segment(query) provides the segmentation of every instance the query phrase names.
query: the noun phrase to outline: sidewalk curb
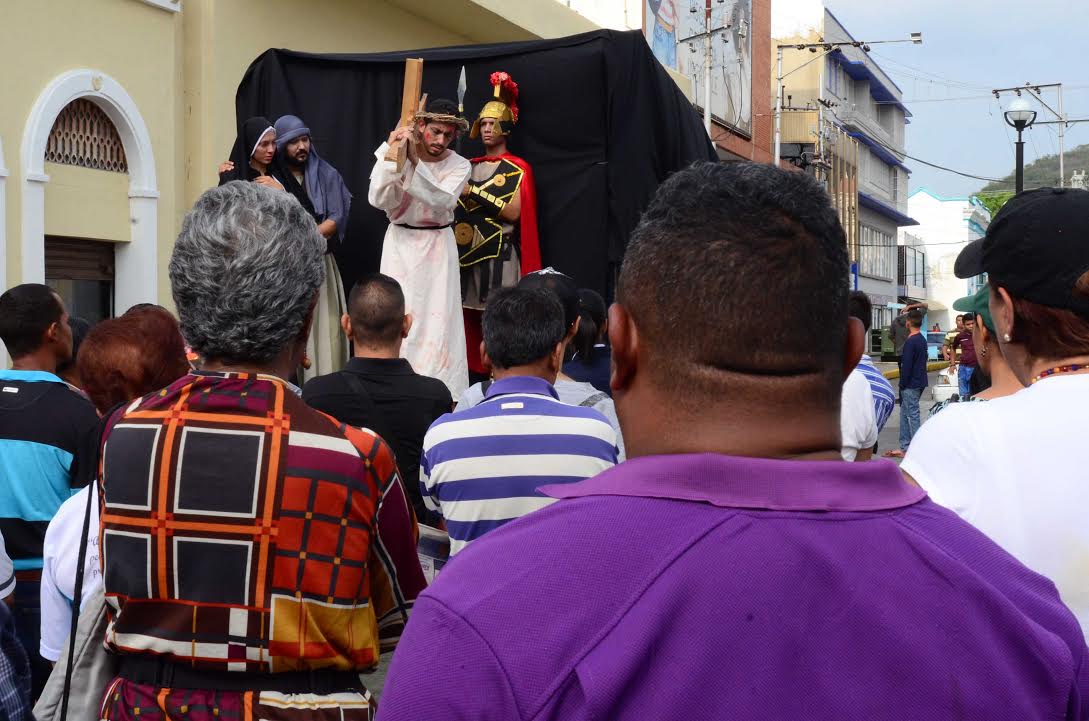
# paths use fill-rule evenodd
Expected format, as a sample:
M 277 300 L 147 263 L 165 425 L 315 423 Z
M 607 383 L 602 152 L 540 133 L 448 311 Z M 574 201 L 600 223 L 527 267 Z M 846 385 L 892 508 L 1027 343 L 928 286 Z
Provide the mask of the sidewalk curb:
M 942 370 L 949 367 L 950 363 L 947 361 L 937 361 L 935 362 L 928 362 L 927 367 L 927 371 L 928 373 Z M 883 372 L 884 377 L 890 380 L 899 378 L 900 374 L 899 370 L 891 370 Z

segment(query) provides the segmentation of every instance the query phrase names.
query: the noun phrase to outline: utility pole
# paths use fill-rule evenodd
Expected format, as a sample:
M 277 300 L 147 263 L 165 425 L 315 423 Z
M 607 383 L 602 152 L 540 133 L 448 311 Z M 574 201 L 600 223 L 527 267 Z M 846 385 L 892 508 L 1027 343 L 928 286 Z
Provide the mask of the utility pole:
M 1058 133 L 1059 155 L 1059 187 L 1065 187 L 1065 151 L 1064 147 L 1065 135 L 1065 130 L 1070 121 L 1066 117 L 1063 110 L 1062 83 L 1056 83 L 1038 84 L 1026 83 L 1021 86 L 1002 88 L 991 90 L 997 100 L 1003 92 L 1013 92 L 1019 97 L 1025 92 L 1036 100 L 1056 118 L 1054 121 L 1043 121 L 1032 123 L 1037 125 L 1055 124 L 1059 126 Z M 1058 96 L 1058 109 L 1053 108 L 1042 98 L 1041 89 L 1055 88 Z
M 705 7 L 705 29 L 704 38 L 705 42 L 704 83 L 704 125 L 709 138 L 711 134 L 711 76 L 713 55 L 712 46 L 711 17 L 711 0 L 706 0 Z
M 712 41 L 715 34 L 728 31 L 730 27 L 729 23 L 720 28 L 712 28 L 712 0 L 705 0 L 704 7 L 704 32 L 695 34 L 677 41 L 677 45 L 699 39 L 703 40 L 704 52 L 703 73 L 704 77 L 703 96 L 703 117 L 706 132 L 710 138 L 712 125 L 711 102 L 711 77 L 713 66 L 713 52 Z M 698 8 L 694 4 L 689 9 L 692 14 L 698 12 Z M 691 50 L 695 53 L 695 47 L 690 45 Z
M 782 82 L 784 77 L 782 69 L 784 45 L 777 46 L 777 70 L 776 74 L 777 80 L 774 117 L 774 148 L 772 161 L 774 165 L 778 166 L 779 162 L 781 146 L 781 127 L 782 99 L 783 89 Z
M 1060 123 L 1058 131 L 1059 156 L 1060 162 L 1060 187 L 1065 187 L 1064 148 L 1064 136 L 1066 125 L 1065 121 L 1066 119 L 1063 110 L 1063 104 L 1062 87 L 1060 83 L 1058 90 L 1058 116 L 1065 122 Z
M 821 164 L 818 167 L 816 174 L 818 180 L 823 182 L 825 180 L 824 165 L 825 158 L 824 137 L 824 107 L 823 102 L 823 72 L 818 74 L 818 94 L 817 109 L 818 107 L 817 140 L 816 147 L 817 157 Z

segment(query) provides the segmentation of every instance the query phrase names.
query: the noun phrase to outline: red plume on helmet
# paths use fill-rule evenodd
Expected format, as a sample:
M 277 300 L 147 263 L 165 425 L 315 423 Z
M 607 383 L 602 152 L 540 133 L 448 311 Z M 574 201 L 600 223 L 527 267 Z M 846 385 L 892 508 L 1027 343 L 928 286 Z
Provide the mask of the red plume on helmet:
M 495 87 L 495 97 L 499 98 L 510 110 L 513 122 L 517 123 L 518 119 L 518 109 L 517 102 L 519 90 L 517 83 L 511 77 L 507 72 L 499 71 L 491 74 L 490 79 L 491 84 Z

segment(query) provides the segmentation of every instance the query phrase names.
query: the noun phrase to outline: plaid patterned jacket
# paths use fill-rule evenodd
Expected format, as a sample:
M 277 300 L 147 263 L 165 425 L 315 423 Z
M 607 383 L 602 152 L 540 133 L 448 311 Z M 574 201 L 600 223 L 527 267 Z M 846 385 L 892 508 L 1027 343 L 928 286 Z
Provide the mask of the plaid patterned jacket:
M 426 585 L 416 553 L 417 529 L 391 449 L 380 437 L 366 430 L 347 427 L 308 407 L 278 377 L 197 371 L 113 414 L 104 433 L 100 470 L 103 492 L 101 542 L 106 600 L 111 613 L 106 645 L 116 653 L 158 655 L 210 670 L 274 672 L 310 669 L 365 670 L 376 666 L 380 650 L 393 650 L 415 599 Z

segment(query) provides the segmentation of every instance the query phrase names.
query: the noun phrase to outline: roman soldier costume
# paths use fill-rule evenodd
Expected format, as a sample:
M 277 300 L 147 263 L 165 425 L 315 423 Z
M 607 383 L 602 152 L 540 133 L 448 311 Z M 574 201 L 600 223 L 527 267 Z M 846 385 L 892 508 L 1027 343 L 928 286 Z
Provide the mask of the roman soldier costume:
M 458 248 L 469 363 L 470 368 L 480 374 L 484 370 L 479 359 L 480 314 L 492 289 L 514 286 L 521 277 L 542 267 L 537 228 L 536 195 L 532 169 L 522 158 L 506 153 L 471 158 L 472 169 L 467 194 L 460 198 L 455 214 L 454 232 Z M 484 105 L 470 132 L 471 139 L 479 137 L 481 119 L 495 119 L 498 133 L 509 136 L 518 120 L 518 86 L 506 72 L 495 72 L 490 77 L 494 98 Z M 517 213 L 502 214 L 508 207 L 516 209 Z

